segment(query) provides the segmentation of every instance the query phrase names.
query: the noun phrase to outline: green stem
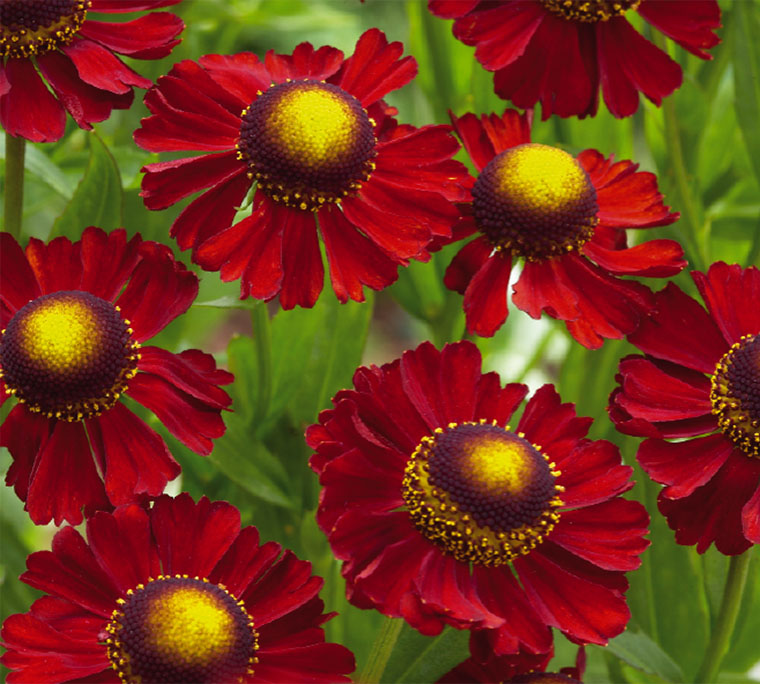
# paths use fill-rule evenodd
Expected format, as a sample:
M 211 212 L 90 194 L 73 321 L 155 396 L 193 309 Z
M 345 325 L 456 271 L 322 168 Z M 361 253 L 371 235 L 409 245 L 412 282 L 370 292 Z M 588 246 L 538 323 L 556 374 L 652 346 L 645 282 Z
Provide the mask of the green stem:
M 397 618 L 393 619 L 387 618 L 383 623 L 373 645 L 366 664 L 359 679 L 360 684 L 376 684 L 380 682 L 405 620 Z
M 731 557 L 729 568 L 720 609 L 705 656 L 694 681 L 699 682 L 715 682 L 723 658 L 727 651 L 741 605 L 742 597 L 748 574 L 751 553 L 746 552 L 740 555 Z
M 268 309 L 266 303 L 261 302 L 252 309 L 252 316 L 253 338 L 256 351 L 258 374 L 258 388 L 255 412 L 256 419 L 261 423 L 267 414 L 272 392 L 272 363 L 270 323 Z
M 24 167 L 26 139 L 19 137 L 15 137 L 6 132 L 5 137 L 5 181 L 4 204 L 4 229 L 15 237 L 17 241 L 20 240 L 21 234 L 23 202 Z
M 662 107 L 665 126 L 665 140 L 668 152 L 668 157 L 674 174 L 679 206 L 682 214 L 681 221 L 686 224 L 681 231 L 688 253 L 691 258 L 691 265 L 697 270 L 704 271 L 707 263 L 702 250 L 699 238 L 703 227 L 703 222 L 700 218 L 700 211 L 694 194 L 691 189 L 690 182 L 684 159 L 680 128 L 676 111 L 674 97 L 671 95 L 663 100 Z M 652 37 L 656 45 L 667 54 L 667 43 L 664 35 L 655 31 Z

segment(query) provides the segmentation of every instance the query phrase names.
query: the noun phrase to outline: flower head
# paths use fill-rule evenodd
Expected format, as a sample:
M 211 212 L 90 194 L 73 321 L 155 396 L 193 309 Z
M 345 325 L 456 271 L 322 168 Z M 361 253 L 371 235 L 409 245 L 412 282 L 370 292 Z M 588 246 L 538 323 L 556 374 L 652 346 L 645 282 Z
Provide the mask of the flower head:
M 342 564 L 349 600 L 361 608 L 374 608 L 391 617 L 401 617 L 425 634 L 437 634 L 445 624 L 475 630 L 492 654 L 546 654 L 552 647 L 550 626 L 557 627 L 577 643 L 604 643 L 623 629 L 629 615 L 624 596 L 627 585 L 624 572 L 638 567 L 649 517 L 641 506 L 618 496 L 631 487 L 630 468 L 621 465 L 618 451 L 611 443 L 584 439 L 592 420 L 575 416 L 572 404 L 563 404 L 551 385 L 545 385 L 530 399 L 514 429 L 508 423 L 528 391 L 522 384 L 501 385 L 496 373 L 482 374 L 480 353 L 471 342 L 446 345 L 441 353 L 427 342 L 387 366 L 357 369 L 353 390 L 340 391 L 305 436 L 315 452 L 310 462 L 323 485 L 316 519 Z
M 454 258 L 445 275 L 446 286 L 463 294 L 468 332 L 491 337 L 507 318 L 507 291 L 514 257 L 524 259 L 523 269 L 514 287 L 513 303 L 536 319 L 542 312 L 564 321 L 574 338 L 588 348 L 600 347 L 604 338 L 620 338 L 633 330 L 652 305 L 652 293 L 646 286 L 619 277 L 623 275 L 666 277 L 676 274 L 686 265 L 679 243 L 659 238 L 628 248 L 625 229 L 668 225 L 679 218 L 663 204 L 654 174 L 637 171 L 638 166 L 629 161 L 614 162 L 594 150 L 585 150 L 575 157 L 558 148 L 530 142 L 529 117 L 508 109 L 501 115 L 452 117 L 456 130 L 480 174 L 472 190 L 472 203 L 463 205 L 463 216 L 454 232 L 457 239 L 478 233 Z
M 638 461 L 651 478 L 664 485 L 657 503 L 681 545 L 695 545 L 701 554 L 714 542 L 719 551 L 728 555 L 741 554 L 752 544 L 760 544 L 760 308 L 760 271 L 754 267 L 746 268 L 717 261 L 704 273 L 696 271 L 691 274 L 707 310 L 672 283 L 656 295 L 654 314 L 628 339 L 647 356 L 630 355 L 621 361 L 617 378 L 621 385 L 611 394 L 609 414 L 619 431 L 647 438 L 638 449 Z
M 216 368 L 213 357 L 194 349 L 175 354 L 145 343 L 189 307 L 198 292 L 198 278 L 173 258 L 168 247 L 136 237 L 128 241 L 124 229 L 109 234 L 90 226 L 76 243 L 58 237 L 46 245 L 34 238 L 24 251 L 8 233 L 0 234 L 0 404 L 12 396 L 19 400 L 0 427 L 0 445 L 7 446 L 14 460 L 5 481 L 14 487 L 36 524 L 82 521 L 82 506 L 86 513 L 162 493 L 167 482 L 181 471 L 161 437 L 121 402 L 125 395 L 150 409 L 174 436 L 197 453 L 209 454 L 213 440 L 225 432 L 220 412 L 230 404 L 230 398 L 219 386 L 232 382 L 232 375 Z
M 8 133 L 37 142 L 53 142 L 63 137 L 67 111 L 81 128 L 92 129 L 92 123 L 106 120 L 113 109 L 127 109 L 132 103 L 133 87 L 148 88 L 151 83 L 122 62 L 115 53 L 138 59 L 156 59 L 166 56 L 180 42 L 178 37 L 185 25 L 176 15 L 166 12 L 149 13 L 127 22 L 106 22 L 97 13 L 119 13 L 148 10 L 176 4 L 181 0 L 143 0 L 125 3 L 118 0 L 3 0 L 0 4 L 0 122 Z
M 296 47 L 292 55 L 267 54 L 263 62 L 250 52 L 229 56 L 211 55 L 179 63 L 148 92 L 144 102 L 154 115 L 144 119 L 134 138 L 139 146 L 154 152 L 197 150 L 216 153 L 147 165 L 141 191 L 148 209 L 163 209 L 198 191 L 205 191 L 185 208 L 170 230 L 182 249 L 192 248 L 192 260 L 206 270 L 219 271 L 224 281 L 241 280 L 241 296 L 269 300 L 279 295 L 282 307 L 313 306 L 323 288 L 324 270 L 318 235 L 322 238 L 333 288 L 340 302 L 364 299 L 363 286 L 379 290 L 396 280 L 398 267 L 412 259 L 427 260 L 432 239 L 449 237 L 458 214 L 451 201 L 465 199 L 471 180 L 464 166 L 450 158 L 459 149 L 447 126 L 398 126 L 382 97 L 409 82 L 417 71 L 413 57 L 401 58 L 402 44 L 388 43 L 383 33 L 373 28 L 360 37 L 353 55 L 345 60 L 341 51 L 331 47 L 314 48 L 307 42 Z M 234 224 L 234 216 L 253 187 L 252 215 Z
M 522 108 L 531 108 L 540 101 L 544 120 L 555 114 L 563 117 L 595 115 L 598 110 L 600 85 L 606 106 L 615 117 L 629 117 L 638 109 L 640 92 L 657 105 L 682 84 L 682 70 L 678 63 L 642 36 L 628 21 L 635 13 L 691 53 L 703 59 L 712 59 L 708 50 L 720 42 L 713 30 L 720 27 L 720 10 L 716 0 L 502 0 L 495 2 L 480 0 L 427 0 L 430 11 L 437 16 L 454 19 L 453 34 L 465 44 L 476 46 L 475 57 L 487 70 L 495 72 L 494 83 L 496 94 Z
M 9 616 L 2 628 L 2 638 L 7 651 L 0 660 L 12 671 L 7 682 L 50 682 L 90 680 L 120 682 L 272 682 L 279 681 L 348 682 L 355 663 L 352 654 L 341 645 L 326 643 L 321 625 L 329 618 L 318 595 L 323 580 L 311 574 L 311 566 L 272 541 L 260 545 L 258 532 L 254 526 L 240 528 L 240 512 L 227 502 L 211 502 L 204 497 L 196 504 L 187 493 L 174 498 L 160 496 L 148 511 L 136 504 L 120 505 L 112 513 L 98 512 L 87 520 L 87 542 L 73 527 L 64 527 L 54 538 L 51 550 L 30 554 L 22 581 L 46 593 L 26 613 Z

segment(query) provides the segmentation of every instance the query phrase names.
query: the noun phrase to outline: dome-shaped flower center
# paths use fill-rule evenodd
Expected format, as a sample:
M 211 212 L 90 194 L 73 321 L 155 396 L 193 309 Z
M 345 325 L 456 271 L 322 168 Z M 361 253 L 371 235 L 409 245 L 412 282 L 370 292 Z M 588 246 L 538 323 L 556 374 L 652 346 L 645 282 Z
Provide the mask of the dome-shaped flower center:
M 91 5 L 91 0 L 0 0 L 0 57 L 23 58 L 54 50 L 61 46 L 70 43 L 85 21 L 87 11 Z
M 373 123 L 357 99 L 337 86 L 318 81 L 306 80 L 288 82 L 273 86 L 259 96 L 243 113 L 239 139 L 237 145 L 239 158 L 249 165 L 249 175 L 269 197 L 290 207 L 315 211 L 328 202 L 338 202 L 342 198 L 357 191 L 363 181 L 368 180 L 374 167 L 375 142 Z
M 62 291 L 39 297 L 25 305 L 11 319 L 0 340 L 0 374 L 6 385 L 6 393 L 14 395 L 33 412 L 40 412 L 47 417 L 71 421 L 86 419 L 112 408 L 136 371 L 139 344 L 132 339 L 129 321 L 121 318 L 118 307 L 87 292 L 75 291 Z
M 498 566 L 526 553 L 541 543 L 560 517 L 554 510 L 563 504 L 558 496 L 564 489 L 555 483 L 558 473 L 540 448 L 525 440 L 523 435 L 489 423 L 451 423 L 446 429 L 438 428 L 432 436 L 424 437 L 410 458 L 403 478 L 402 495 L 413 522 L 423 535 L 459 560 L 489 566 Z
M 532 261 L 545 259 L 577 249 L 590 239 L 598 222 L 597 216 L 598 208 L 595 189 L 585 171 L 571 155 L 557 148 L 535 143 L 528 143 L 507 149 L 492 159 L 480 174 L 473 188 L 473 211 L 477 226 L 497 250 L 505 249 Z
M 240 682 L 253 673 L 258 645 L 258 637 L 252 619 L 243 605 L 222 586 L 203 579 L 177 575 L 173 577 L 161 576 L 127 591 L 127 599 L 118 599 L 119 608 L 115 609 L 106 629 L 110 636 L 106 641 L 109 660 L 122 681 L 128 683 L 173 683 Z
M 712 413 L 716 415 L 722 431 L 739 448 L 749 455 L 760 458 L 760 335 L 744 335 L 719 361 L 711 380 L 711 391 Z
M 607 21 L 614 17 L 623 15 L 627 11 L 636 9 L 642 0 L 541 0 L 542 4 L 548 11 L 569 21 L 588 23 L 595 23 L 601 21 Z

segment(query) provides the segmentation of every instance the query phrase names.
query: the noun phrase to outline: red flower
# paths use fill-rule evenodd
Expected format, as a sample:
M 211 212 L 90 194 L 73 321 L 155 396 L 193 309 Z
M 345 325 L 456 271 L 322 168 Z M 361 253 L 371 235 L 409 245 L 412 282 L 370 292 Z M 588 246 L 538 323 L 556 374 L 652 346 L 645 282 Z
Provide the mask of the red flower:
M 470 113 L 452 122 L 480 175 L 472 190 L 472 205 L 464 205 L 465 213 L 454 233 L 458 238 L 480 233 L 455 256 L 445 275 L 446 286 L 463 294 L 468 332 L 491 337 L 507 318 L 507 290 L 514 257 L 525 257 L 524 267 L 513 289 L 513 303 L 535 319 L 543 312 L 566 323 L 569 333 L 585 347 L 600 348 L 604 338 L 620 338 L 633 331 L 652 305 L 652 291 L 636 282 L 619 278 L 623 275 L 666 277 L 678 273 L 686 264 L 680 244 L 671 240 L 653 240 L 628 248 L 625 229 L 668 225 L 680 217 L 663 204 L 654 173 L 637 172 L 638 165 L 628 161 L 615 162 L 595 150 L 585 150 L 575 158 L 560 149 L 530 142 L 529 117 L 507 109 L 501 118 L 494 114 L 478 118 Z
M 141 191 L 148 209 L 163 209 L 189 195 L 209 188 L 185 209 L 170 229 L 182 249 L 193 248 L 193 261 L 206 270 L 220 271 L 223 281 L 241 279 L 241 296 L 269 300 L 279 295 L 282 308 L 312 307 L 323 287 L 324 274 L 317 229 L 322 236 L 334 291 L 341 302 L 364 299 L 363 285 L 379 291 L 397 279 L 397 265 L 429 258 L 427 247 L 434 236 L 449 237 L 458 212 L 449 200 L 463 200 L 471 180 L 464 166 L 450 159 L 459 147 L 446 126 L 398 126 L 381 97 L 411 81 L 417 71 L 413 57 L 400 58 L 403 48 L 398 42 L 388 44 L 383 33 L 374 28 L 360 36 L 354 55 L 346 60 L 338 49 L 301 43 L 290 56 L 268 53 L 263 63 L 251 52 L 230 56 L 212 55 L 179 63 L 146 94 L 145 103 L 153 113 L 134 134 L 137 144 L 150 151 L 202 150 L 219 153 L 147 165 Z M 253 185 L 252 215 L 231 225 Z
M 621 361 L 617 378 L 620 384 L 610 397 L 609 415 L 620 432 L 648 438 L 639 447 L 637 459 L 651 478 L 667 486 L 660 493 L 657 505 L 676 534 L 678 544 L 695 545 L 701 554 L 714 542 L 719 551 L 730 556 L 744 552 L 751 544 L 760 544 L 760 307 L 760 270 L 717 262 L 704 274 L 697 271 L 691 273 L 708 311 L 672 283 L 655 295 L 655 312 L 628 340 L 648 356 L 628 356 Z
M 87 543 L 73 527 L 64 527 L 54 538 L 51 550 L 30 554 L 22 581 L 47 594 L 33 603 L 29 612 L 10 616 L 1 628 L 6 653 L 0 659 L 11 671 L 7 681 L 40 683 L 69 681 L 126 682 L 350 682 L 346 675 L 355 668 L 352 653 L 342 646 L 325 642 L 321 625 L 333 615 L 323 615 L 323 602 L 317 597 L 323 580 L 311 574 L 311 565 L 272 541 L 261 545 L 256 527 L 240 528 L 239 510 L 226 502 L 210 502 L 204 496 L 196 505 L 187 493 L 174 499 L 163 495 L 148 512 L 136 504 L 120 506 L 111 513 L 99 512 L 87 520 Z
M 33 238 L 24 252 L 10 235 L 0 233 L 0 404 L 13 394 L 19 401 L 0 427 L 0 445 L 7 446 L 14 460 L 6 476 L 6 483 L 14 486 L 35 524 L 63 521 L 79 524 L 84 513 L 161 494 L 167 482 L 181 471 L 161 438 L 119 400 L 123 393 L 151 410 L 173 435 L 198 454 L 209 454 L 213 439 L 225 433 L 220 411 L 230 404 L 230 397 L 216 385 L 230 384 L 234 376 L 216 368 L 213 357 L 194 349 L 175 354 L 154 346 L 141 346 L 190 307 L 198 291 L 197 277 L 174 259 L 168 247 L 136 237 L 128 241 L 124 229 L 108 234 L 93 226 L 85 230 L 79 243 L 58 237 L 47 245 Z
M 456 19 L 453 26 L 454 36 L 466 44 L 476 46 L 475 57 L 487 70 L 495 72 L 494 84 L 496 93 L 521 108 L 532 108 L 540 100 L 543 120 L 554 114 L 562 117 L 595 115 L 598 109 L 600 84 L 608 109 L 616 117 L 630 116 L 638 109 L 640 92 L 657 105 L 682 84 L 682 70 L 678 63 L 643 37 L 625 18 L 625 12 L 632 11 L 691 53 L 703 59 L 713 58 L 706 50 L 721 42 L 712 31 L 720 27 L 720 8 L 715 0 L 500 0 L 428 0 L 429 9 L 437 16 Z
M 4 0 L 0 5 L 0 123 L 9 134 L 37 142 L 58 141 L 64 133 L 67 110 L 81 128 L 92 129 L 92 123 L 107 119 L 113 109 L 128 109 L 133 99 L 133 87 L 148 88 L 151 83 L 123 63 L 114 53 L 138 59 L 156 59 L 166 56 L 181 41 L 177 38 L 185 24 L 174 14 L 163 12 L 149 14 L 130 21 L 115 23 L 92 19 L 92 12 L 117 13 L 147 10 L 177 4 L 180 0 Z
M 361 608 L 375 608 L 390 617 L 400 617 L 425 634 L 437 634 L 445 624 L 479 631 L 494 654 L 529 653 L 544 654 L 552 648 L 551 625 L 577 643 L 603 643 L 623 630 L 629 616 L 624 594 L 627 584 L 624 572 L 640 566 L 639 554 L 646 548 L 647 514 L 641 505 L 618 496 L 632 486 L 630 467 L 621 466 L 618 449 L 609 442 L 584 439 L 592 419 L 576 417 L 572 404 L 563 404 L 551 385 L 542 386 L 528 402 L 514 432 L 506 425 L 528 391 L 523 384 L 501 386 L 497 373 L 481 374 L 480 352 L 470 341 L 446 345 L 441 353 L 427 342 L 388 365 L 357 369 L 353 390 L 340 391 L 305 436 L 315 452 L 309 464 L 319 475 L 322 488 L 316 520 L 342 563 L 349 601 Z

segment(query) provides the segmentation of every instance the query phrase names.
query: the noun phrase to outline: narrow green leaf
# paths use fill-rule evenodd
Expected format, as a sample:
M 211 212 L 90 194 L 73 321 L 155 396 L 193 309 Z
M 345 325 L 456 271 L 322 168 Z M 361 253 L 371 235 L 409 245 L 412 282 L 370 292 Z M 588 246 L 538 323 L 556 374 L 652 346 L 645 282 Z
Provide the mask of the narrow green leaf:
M 233 308 L 250 309 L 259 304 L 258 300 L 249 298 L 244 300 L 234 296 L 223 296 L 213 300 L 203 301 L 197 301 L 193 303 L 193 307 L 224 308 Z
M 630 665 L 644 672 L 656 675 L 667 681 L 676 682 L 683 682 L 683 674 L 677 663 L 651 639 L 643 632 L 636 633 L 628 630 L 609 642 L 608 649 L 617 656 Z
M 55 163 L 38 147 L 27 144 L 25 154 L 25 172 L 33 175 L 64 198 L 70 198 L 74 191 L 75 185 Z M 4 160 L 5 154 L 4 145 L 0 145 L 0 159 Z
M 732 25 L 734 53 L 734 69 L 735 103 L 737 118 L 741 129 L 756 178 L 760 181 L 760 107 L 760 46 L 756 38 L 760 34 L 759 3 L 755 0 L 733 3 L 734 15 Z
M 108 231 L 123 226 L 123 194 L 119 169 L 113 157 L 96 133 L 92 132 L 88 137 L 90 148 L 90 158 L 84 174 L 68 204 L 53 226 L 50 237 L 63 235 L 72 239 L 80 239 L 83 228 L 93 225 Z

